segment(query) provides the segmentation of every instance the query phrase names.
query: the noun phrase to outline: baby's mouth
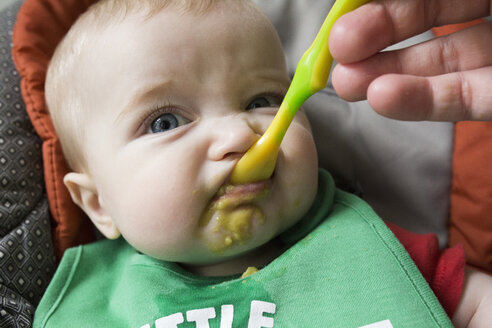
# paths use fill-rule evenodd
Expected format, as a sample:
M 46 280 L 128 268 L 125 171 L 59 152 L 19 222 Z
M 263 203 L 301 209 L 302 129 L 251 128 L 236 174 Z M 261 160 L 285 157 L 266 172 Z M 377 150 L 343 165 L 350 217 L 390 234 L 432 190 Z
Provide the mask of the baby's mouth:
M 225 184 L 219 190 L 202 215 L 199 224 L 208 247 L 213 251 L 218 252 L 223 252 L 235 244 L 241 244 L 252 237 L 252 228 L 254 220 L 261 225 L 265 220 L 265 216 L 257 203 L 262 200 L 268 197 L 271 187 L 272 179 L 262 181 L 248 184 L 238 185 Z
M 227 184 L 221 187 L 218 192 L 216 198 L 212 201 L 215 205 L 217 209 L 224 210 L 229 209 L 264 199 L 269 193 L 271 185 L 271 179 L 248 184 L 236 185 Z

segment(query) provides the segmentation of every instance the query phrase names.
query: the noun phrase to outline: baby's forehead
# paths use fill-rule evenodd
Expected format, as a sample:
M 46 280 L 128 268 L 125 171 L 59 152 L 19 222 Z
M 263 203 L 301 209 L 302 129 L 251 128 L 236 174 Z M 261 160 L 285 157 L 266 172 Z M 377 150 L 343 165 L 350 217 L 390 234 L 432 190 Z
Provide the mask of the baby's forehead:
M 227 9 L 234 9 L 239 12 L 253 16 L 261 11 L 254 3 L 249 0 L 137 0 L 100 0 L 90 7 L 78 20 L 89 20 L 91 25 L 94 24 L 101 26 L 108 25 L 123 21 L 133 15 L 139 15 L 145 19 L 149 19 L 166 9 L 170 9 L 175 13 L 181 15 L 189 14 L 203 17 L 213 11 Z
M 89 30 L 87 33 L 92 40 L 91 45 L 85 48 L 89 54 L 96 48 L 108 48 L 112 45 L 130 43 L 138 44 L 143 33 L 167 35 L 182 34 L 190 31 L 196 31 L 196 34 L 211 41 L 219 40 L 218 36 L 223 30 L 229 39 L 232 33 L 239 29 L 242 36 L 247 35 L 252 40 L 260 38 L 278 38 L 277 33 L 270 20 L 252 2 L 240 0 L 224 0 L 220 1 L 205 1 L 210 4 L 205 11 L 201 6 L 191 7 L 178 6 L 179 1 L 172 2 L 166 6 L 155 6 L 151 8 L 145 8 L 138 6 L 129 11 L 120 12 L 116 15 L 104 15 L 94 14 L 89 22 L 85 24 Z M 167 18 L 175 19 L 175 26 L 171 26 L 165 22 Z M 277 46 L 276 42 L 272 42 L 271 47 Z M 238 37 L 235 43 L 241 42 Z M 205 34 L 200 30 L 208 30 Z M 208 25 L 201 22 L 208 21 Z M 82 37 L 86 33 L 82 31 Z M 90 56 L 92 60 L 97 59 Z
M 107 20 L 105 15 L 96 12 L 87 17 L 85 24 L 88 32 L 77 26 L 80 38 L 86 41 L 80 48 L 79 68 L 74 76 L 89 77 L 93 73 L 95 77 L 106 71 L 117 72 L 113 69 L 116 60 L 131 60 L 133 64 L 124 66 L 125 70 L 138 66 L 140 71 L 147 67 L 151 67 L 151 63 L 157 58 L 161 61 L 166 59 L 171 63 L 177 63 L 179 58 L 200 50 L 197 44 L 216 43 L 218 53 L 224 47 L 229 46 L 241 54 L 250 54 L 248 62 L 253 60 L 265 62 L 265 56 L 269 56 L 273 62 L 284 62 L 284 57 L 277 34 L 268 18 L 252 3 L 239 0 L 225 0 L 223 1 L 213 1 L 209 3 L 222 3 L 207 7 L 207 11 L 201 11 L 197 8 L 187 11 L 175 6 L 154 7 L 150 17 L 148 8 L 135 7 L 130 11 L 120 12 Z M 253 55 L 249 49 L 260 43 L 265 47 Z M 225 15 L 222 20 L 216 22 L 217 15 Z M 190 45 L 183 48 L 181 44 L 186 43 Z M 201 62 L 192 62 L 192 65 L 199 65 Z M 177 27 L 169 23 L 171 19 Z M 181 53 L 176 55 L 179 46 Z M 237 5 L 242 2 L 246 5 Z M 204 28 L 208 31 L 199 31 Z M 274 52 L 275 56 L 268 55 Z M 174 54 L 169 58 L 169 53 Z M 239 55 L 236 60 L 241 60 Z M 91 83 L 90 77 L 87 83 Z
M 71 29 L 71 33 L 78 36 L 78 40 L 92 45 L 84 48 L 90 53 L 91 47 L 97 46 L 98 41 L 103 48 L 107 42 L 118 35 L 129 38 L 137 36 L 139 28 L 147 23 L 160 14 L 176 17 L 183 16 L 193 17 L 195 22 L 205 20 L 211 16 L 217 17 L 212 27 L 218 30 L 227 29 L 228 24 L 235 24 L 235 22 L 227 19 L 220 19 L 220 15 L 238 17 L 237 21 L 250 26 L 258 26 L 274 29 L 270 21 L 262 11 L 253 3 L 248 0 L 181 0 L 177 1 L 141 0 L 137 1 L 131 0 L 101 0 L 102 4 L 98 3 L 90 8 L 74 25 Z M 161 29 L 158 33 L 179 33 L 183 26 L 177 26 L 170 29 Z M 192 29 L 195 24 L 188 24 Z M 210 33 L 212 40 L 215 33 Z

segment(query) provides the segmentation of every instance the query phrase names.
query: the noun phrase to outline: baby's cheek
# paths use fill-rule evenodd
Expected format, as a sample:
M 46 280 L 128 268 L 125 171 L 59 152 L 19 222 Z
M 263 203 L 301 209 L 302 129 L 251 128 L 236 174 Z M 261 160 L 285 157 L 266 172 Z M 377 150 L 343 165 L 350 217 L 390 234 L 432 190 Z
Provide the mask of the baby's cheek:
M 294 132 L 288 139 L 284 140 L 285 148 L 283 152 L 285 164 L 285 173 L 286 177 L 287 193 L 295 211 L 300 213 L 308 209 L 314 198 L 317 190 L 318 170 L 318 159 L 315 144 L 310 130 L 301 125 L 296 125 Z
M 297 183 L 302 183 L 302 180 L 306 179 L 312 179 L 313 174 L 317 176 L 318 162 L 317 152 L 314 140 L 310 129 L 300 124 L 292 125 L 292 133 L 288 133 L 281 146 L 283 156 L 289 171 L 287 174 L 291 175 L 293 180 Z
M 178 242 L 183 239 L 183 234 L 187 234 L 188 224 L 191 217 L 189 199 L 185 201 L 180 197 L 180 193 L 168 194 L 171 192 L 164 188 L 154 185 L 154 187 L 135 189 L 140 191 L 135 192 L 133 197 L 128 198 L 122 206 L 123 211 L 120 211 L 120 218 L 119 223 L 121 232 L 126 239 L 133 239 L 136 243 L 149 244 L 161 243 L 164 241 L 171 244 Z

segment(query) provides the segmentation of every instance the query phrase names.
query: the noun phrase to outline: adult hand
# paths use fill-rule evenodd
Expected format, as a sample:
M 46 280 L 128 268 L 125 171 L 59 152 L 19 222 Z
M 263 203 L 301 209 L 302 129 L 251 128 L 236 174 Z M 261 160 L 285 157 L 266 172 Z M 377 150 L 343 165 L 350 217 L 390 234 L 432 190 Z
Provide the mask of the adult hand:
M 332 74 L 332 82 L 337 93 L 344 99 L 351 101 L 367 99 L 372 107 L 379 113 L 389 117 L 406 120 L 443 120 L 447 121 L 470 120 L 492 120 L 492 22 L 488 21 L 446 36 L 438 38 L 400 50 L 381 52 L 386 47 L 437 26 L 462 22 L 490 15 L 492 10 L 490 0 L 375 0 L 343 16 L 334 24 L 330 36 L 329 45 L 334 58 L 339 62 Z

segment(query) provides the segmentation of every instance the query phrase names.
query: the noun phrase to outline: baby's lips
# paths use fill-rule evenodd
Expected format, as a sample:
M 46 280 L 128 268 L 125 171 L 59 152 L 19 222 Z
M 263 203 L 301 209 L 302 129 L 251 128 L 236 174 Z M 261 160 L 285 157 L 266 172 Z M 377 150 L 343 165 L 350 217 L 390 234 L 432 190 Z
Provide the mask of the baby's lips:
M 233 203 L 240 202 L 250 202 L 261 199 L 267 195 L 271 187 L 272 181 L 271 179 L 261 181 L 247 184 L 235 185 L 227 185 L 221 188 L 218 194 L 217 202 L 222 202 Z

